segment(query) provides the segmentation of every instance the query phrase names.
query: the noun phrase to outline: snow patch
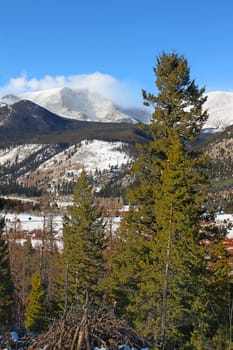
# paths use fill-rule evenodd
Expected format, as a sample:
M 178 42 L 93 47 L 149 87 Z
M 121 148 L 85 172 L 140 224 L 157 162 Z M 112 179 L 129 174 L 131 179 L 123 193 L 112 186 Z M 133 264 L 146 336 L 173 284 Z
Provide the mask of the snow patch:
M 217 224 L 233 226 L 233 214 L 218 214 L 215 220 Z M 233 237 L 233 227 L 229 227 L 227 230 L 227 234 L 226 237 L 232 239 Z
M 59 164 L 63 166 L 66 161 L 65 172 L 65 176 L 67 176 L 71 173 L 78 176 L 83 168 L 88 172 L 93 172 L 97 169 L 101 171 L 110 169 L 112 167 L 117 167 L 126 164 L 132 160 L 123 150 L 124 144 L 121 142 L 109 142 L 97 140 L 90 141 L 84 140 L 79 145 L 75 145 L 71 146 L 67 149 L 65 151 L 61 152 L 42 164 L 36 169 L 40 171 L 53 167 L 56 163 L 56 169 L 59 169 Z
M 37 144 L 24 144 L 26 145 L 12 146 L 2 149 L 0 149 L 0 165 L 5 165 L 7 164 L 11 166 L 12 164 L 16 163 L 20 163 L 27 158 L 33 153 L 39 151 L 42 147 L 43 149 L 43 145 Z
M 208 111 L 209 117 L 204 127 L 205 128 L 215 129 L 216 131 L 220 131 L 233 124 L 233 93 L 231 92 L 214 91 L 207 94 L 208 98 L 204 105 L 203 109 Z

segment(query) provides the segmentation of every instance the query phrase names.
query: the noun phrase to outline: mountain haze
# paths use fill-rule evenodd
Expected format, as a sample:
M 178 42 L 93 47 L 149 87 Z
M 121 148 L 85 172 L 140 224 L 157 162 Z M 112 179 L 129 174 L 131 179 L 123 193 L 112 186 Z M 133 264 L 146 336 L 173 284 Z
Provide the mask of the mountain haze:
M 40 91 L 25 93 L 20 96 L 40 105 L 52 112 L 67 118 L 69 118 L 87 121 L 104 122 L 136 122 L 135 117 L 140 119 L 140 114 L 142 114 L 142 119 L 145 119 L 145 111 L 136 109 L 123 110 L 123 109 L 116 105 L 109 99 L 98 93 L 85 89 L 80 89 L 76 90 L 66 87 L 62 88 L 58 88 Z
M 21 99 L 21 98 L 13 94 L 9 94 L 4 96 L 3 96 L 0 101 L 1 103 L 10 105 L 20 101 Z

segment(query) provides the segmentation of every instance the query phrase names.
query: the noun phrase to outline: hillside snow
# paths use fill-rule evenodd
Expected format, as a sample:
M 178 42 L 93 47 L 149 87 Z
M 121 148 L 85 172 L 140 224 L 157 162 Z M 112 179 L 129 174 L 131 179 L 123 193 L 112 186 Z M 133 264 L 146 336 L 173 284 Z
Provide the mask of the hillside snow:
M 220 131 L 231 125 L 233 125 L 233 93 L 231 92 L 226 92 L 217 91 L 213 92 L 210 92 L 207 94 L 208 98 L 205 104 L 204 105 L 204 109 L 208 110 L 209 117 L 204 127 L 205 128 L 212 128 L 217 130 L 215 131 Z
M 29 144 L 25 145 L 11 146 L 4 148 L 0 149 L 0 165 L 2 166 L 6 166 L 6 165 L 10 166 L 14 164 L 15 163 L 20 163 L 26 159 L 32 154 L 38 151 L 44 147 L 43 145 L 33 144 Z
M 89 173 L 95 174 L 96 171 L 105 171 L 109 172 L 113 167 L 118 171 L 123 166 L 128 164 L 132 159 L 124 150 L 125 145 L 121 142 L 109 142 L 97 140 L 89 141 L 85 140 L 78 144 L 70 146 L 63 151 L 51 156 L 49 159 L 43 162 L 37 167 L 25 173 L 19 177 L 19 182 L 29 186 L 38 186 L 41 188 L 49 188 L 49 191 L 53 191 L 54 187 L 62 184 L 63 183 L 75 182 L 81 171 L 84 169 Z
M 65 173 L 76 172 L 84 169 L 88 172 L 93 172 L 97 169 L 101 171 L 108 170 L 112 167 L 120 166 L 127 163 L 131 160 L 129 156 L 122 150 L 123 146 L 123 142 L 108 142 L 97 140 L 90 141 L 84 140 L 78 145 L 73 145 L 68 148 L 65 151 L 61 152 L 42 164 L 37 169 L 37 171 L 43 171 L 43 169 L 53 169 L 55 165 L 57 171 L 60 165 L 63 170 L 65 162 Z

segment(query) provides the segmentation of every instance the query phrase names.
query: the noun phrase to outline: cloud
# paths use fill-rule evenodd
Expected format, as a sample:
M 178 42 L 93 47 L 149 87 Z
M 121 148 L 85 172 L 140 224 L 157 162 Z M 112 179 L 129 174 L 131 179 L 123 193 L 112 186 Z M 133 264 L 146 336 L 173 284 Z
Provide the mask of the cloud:
M 64 87 L 69 87 L 75 89 L 84 89 L 86 88 L 99 93 L 111 99 L 115 102 L 125 107 L 136 106 L 142 105 L 141 90 L 137 83 L 127 80 L 119 80 L 109 75 L 98 72 L 90 74 L 63 76 L 53 76 L 47 75 L 41 79 L 33 78 L 28 78 L 26 73 L 22 73 L 19 77 L 9 79 L 9 82 L 4 86 L 0 87 L 0 95 L 3 96 L 7 94 L 21 94 L 21 93 L 34 91 Z

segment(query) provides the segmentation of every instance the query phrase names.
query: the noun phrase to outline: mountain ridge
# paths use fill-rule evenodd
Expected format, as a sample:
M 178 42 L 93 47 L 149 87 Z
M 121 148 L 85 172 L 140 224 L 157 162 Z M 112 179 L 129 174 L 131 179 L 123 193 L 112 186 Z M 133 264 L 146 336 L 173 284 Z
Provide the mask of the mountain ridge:
M 147 138 L 146 134 L 139 130 L 137 124 L 131 123 L 116 123 L 91 122 L 65 118 L 51 112 L 29 100 L 22 100 L 12 105 L 5 105 L 0 107 L 0 144 L 21 143 L 50 143 L 48 144 L 62 143 L 66 142 L 71 144 L 82 140 L 86 138 L 90 139 L 115 140 L 131 142 L 144 142 Z
M 149 122 L 151 115 L 151 111 L 143 108 L 125 108 L 113 103 L 111 100 L 96 92 L 86 89 L 74 89 L 67 87 L 63 87 L 24 93 L 19 95 L 10 94 L 3 96 L 0 100 L 1 104 L 7 104 L 11 105 L 23 99 L 26 99 L 35 103 L 43 107 L 53 113 L 69 119 L 75 119 L 84 121 L 105 122 L 128 122 L 135 123 L 139 121 L 145 123 Z M 203 108 L 208 111 L 209 117 L 203 128 L 205 129 L 212 129 L 212 131 L 221 131 L 232 125 L 233 125 L 233 92 L 217 91 L 207 92 L 207 100 L 204 105 Z
M 124 108 L 114 103 L 109 99 L 99 93 L 86 89 L 72 89 L 68 87 L 64 87 L 62 88 L 57 88 L 37 91 L 20 94 L 19 96 L 13 95 L 6 95 L 1 98 L 2 103 L 11 104 L 19 101 L 25 99 L 29 100 L 37 104 L 54 113 L 67 118 L 86 121 L 105 122 L 127 122 L 136 123 L 138 119 L 143 122 L 149 120 L 150 114 L 148 111 L 142 108 Z
M 24 99 L 10 105 L 6 104 L 6 99 L 17 100 L 17 96 L 9 95 L 5 98 L 0 105 L 0 148 L 2 149 L 8 145 L 15 145 L 15 153 L 18 144 L 23 145 L 31 144 L 38 145 L 48 145 L 44 148 L 40 146 L 35 155 L 36 162 L 32 157 L 25 161 L 24 168 L 31 169 L 31 172 L 35 168 L 33 175 L 36 179 L 38 169 L 35 167 L 39 165 L 37 159 L 37 155 L 45 166 L 45 178 L 53 169 L 46 169 L 48 163 L 45 163 L 46 159 L 56 155 L 64 149 L 67 149 L 73 145 L 77 145 L 84 140 L 90 141 L 95 140 L 109 142 L 118 141 L 125 142 L 134 153 L 136 153 L 135 144 L 140 143 L 148 142 L 148 136 L 138 126 L 138 124 L 130 122 L 97 122 L 71 119 L 60 116 L 31 101 Z M 233 146 L 233 125 L 222 130 L 219 123 L 214 130 L 219 132 L 208 133 L 209 129 L 205 129 L 196 145 L 204 148 L 212 159 L 212 163 L 211 176 L 215 183 L 214 185 L 222 188 L 230 183 L 232 185 L 229 181 L 232 176 L 233 166 L 233 162 L 230 153 Z M 225 122 L 225 127 L 231 120 L 231 100 L 233 94 L 215 93 L 211 95 L 215 103 L 209 104 L 204 106 L 204 110 L 207 107 L 211 111 L 215 108 L 219 111 L 219 115 L 225 115 L 223 103 L 227 97 L 228 112 L 230 113 L 221 121 Z M 13 173 L 17 179 L 22 170 L 13 164 Z M 7 180 L 11 170 L 7 168 L 4 177 L 5 175 Z M 73 159 L 68 157 L 65 162 L 69 163 Z M 216 96 L 221 98 L 216 102 L 215 98 Z M 68 169 L 68 165 L 64 164 L 64 169 Z M 21 157 L 19 152 L 16 158 Z M 69 151 L 71 157 L 73 151 Z M 71 167 L 70 173 L 74 172 Z M 67 94 L 70 90 L 65 90 Z M 24 148 L 20 148 L 20 153 Z M 146 125 L 147 130 L 148 132 L 148 125 Z M 38 171 L 42 174 L 41 170 Z

